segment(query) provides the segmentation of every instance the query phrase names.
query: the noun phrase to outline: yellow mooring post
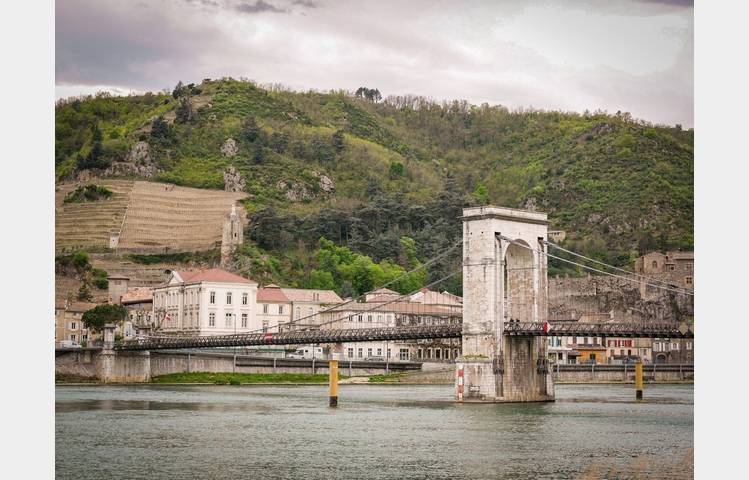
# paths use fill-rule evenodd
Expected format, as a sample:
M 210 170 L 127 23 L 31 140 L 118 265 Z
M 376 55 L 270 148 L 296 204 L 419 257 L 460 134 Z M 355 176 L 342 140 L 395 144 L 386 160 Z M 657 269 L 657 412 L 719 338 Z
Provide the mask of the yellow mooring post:
M 338 360 L 329 360 L 329 384 L 330 390 L 329 397 L 330 407 L 336 407 L 338 404 Z
M 640 401 L 643 397 L 643 365 L 640 361 L 635 364 L 635 383 L 636 399 Z

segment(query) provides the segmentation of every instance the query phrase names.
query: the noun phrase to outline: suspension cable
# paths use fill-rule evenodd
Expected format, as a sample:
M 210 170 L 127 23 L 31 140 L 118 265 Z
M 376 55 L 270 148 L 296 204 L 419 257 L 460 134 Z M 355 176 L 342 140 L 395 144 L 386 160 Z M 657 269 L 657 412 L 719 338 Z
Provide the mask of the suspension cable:
M 668 282 L 658 279 L 626 270 L 606 263 L 583 255 L 570 250 L 564 248 L 552 242 L 544 240 L 544 243 L 552 247 L 563 251 L 570 254 L 584 259 L 607 267 L 621 272 L 639 277 L 654 282 L 662 283 L 668 286 Z
M 599 273 L 632 282 L 640 283 L 657 288 L 687 295 L 694 296 L 695 293 L 684 290 L 672 288 L 646 282 L 632 278 L 619 275 L 601 270 L 576 262 L 542 251 L 536 249 L 507 237 L 500 235 L 500 238 L 513 244 L 547 256 L 576 266 Z
M 462 272 L 462 269 L 458 269 L 443 277 L 409 293 L 403 294 L 399 294 L 396 298 L 386 302 L 377 302 L 377 305 L 369 309 L 363 310 L 357 313 L 363 314 L 374 311 L 383 307 L 400 301 L 418 292 L 422 289 L 431 287 L 448 279 L 457 274 Z M 342 321 L 344 317 L 317 324 L 308 325 L 318 327 L 332 323 Z M 339 311 L 345 304 L 339 304 L 332 308 Z M 322 311 L 318 313 L 323 313 Z

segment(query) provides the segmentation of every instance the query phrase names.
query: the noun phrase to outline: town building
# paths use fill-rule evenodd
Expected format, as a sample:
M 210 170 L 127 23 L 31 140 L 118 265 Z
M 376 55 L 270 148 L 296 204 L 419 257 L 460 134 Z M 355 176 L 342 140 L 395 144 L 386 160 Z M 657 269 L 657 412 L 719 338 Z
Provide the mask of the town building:
M 321 311 L 344 302 L 333 290 L 311 289 L 287 288 L 282 287 L 281 290 L 290 303 L 291 307 L 293 321 L 300 321 L 299 324 L 312 323 L 303 319 L 317 315 Z
M 616 364 L 638 361 L 645 363 L 652 363 L 652 340 L 649 338 L 605 338 L 606 353 L 609 363 Z
M 72 302 L 62 301 L 55 304 L 55 346 L 59 347 L 63 341 L 72 341 L 84 346 L 95 339 L 93 333 L 86 329 L 82 319 L 84 313 L 98 305 L 94 303 L 82 302 Z
M 451 306 L 433 305 L 404 301 L 397 302 L 352 302 L 335 307 L 320 315 L 321 328 L 340 329 L 373 328 L 424 325 L 439 325 L 462 322 L 462 309 L 461 305 Z M 451 361 L 460 355 L 461 343 L 459 339 L 431 339 L 415 341 L 370 342 L 351 342 L 343 344 L 343 359 L 358 360 L 366 358 L 393 361 Z M 393 295 L 385 292 L 381 295 Z
M 122 326 L 122 335 L 126 340 L 136 335 L 139 327 L 153 328 L 153 289 L 146 287 L 129 287 L 125 293 L 120 296 L 120 303 L 128 312 L 128 316 Z
M 664 254 L 657 252 L 651 252 L 636 259 L 635 264 L 635 273 L 652 277 L 658 280 L 661 280 L 682 288 L 690 289 L 694 288 L 694 251 L 669 251 Z
M 257 289 L 256 322 L 253 326 L 253 330 L 266 332 L 271 331 L 278 331 L 277 326 L 287 324 L 291 319 L 292 303 L 279 286 L 274 284 L 271 284 Z
M 659 364 L 669 363 L 678 364 L 693 364 L 694 360 L 694 344 L 693 339 L 657 339 L 653 339 L 652 348 L 653 362 Z
M 253 281 L 218 268 L 204 270 L 184 271 L 171 271 L 166 283 L 153 289 L 153 320 L 156 330 L 167 333 L 194 335 L 212 335 L 250 332 L 256 323 L 256 307 L 257 283 Z

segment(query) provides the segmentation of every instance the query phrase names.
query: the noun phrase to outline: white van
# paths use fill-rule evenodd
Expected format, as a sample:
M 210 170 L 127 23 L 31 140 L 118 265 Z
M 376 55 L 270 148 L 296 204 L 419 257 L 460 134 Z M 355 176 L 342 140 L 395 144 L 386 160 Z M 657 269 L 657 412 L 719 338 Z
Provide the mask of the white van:
M 305 346 L 299 348 L 295 351 L 293 353 L 287 354 L 287 358 L 304 359 L 310 359 L 314 358 L 318 359 L 322 359 L 323 355 L 323 351 L 322 347 Z
M 80 344 L 75 341 L 71 340 L 64 340 L 60 342 L 60 348 L 83 348 Z

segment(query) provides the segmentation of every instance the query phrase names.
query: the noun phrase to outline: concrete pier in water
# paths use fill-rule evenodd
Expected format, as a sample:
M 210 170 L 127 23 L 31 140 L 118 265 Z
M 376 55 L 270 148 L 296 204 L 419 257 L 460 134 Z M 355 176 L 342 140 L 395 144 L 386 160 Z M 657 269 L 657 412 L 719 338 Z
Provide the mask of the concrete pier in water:
M 554 385 L 549 371 L 545 337 L 508 336 L 504 334 L 504 321 L 545 322 L 547 313 L 547 266 L 545 254 L 548 222 L 546 214 L 491 206 L 463 209 L 463 320 L 462 355 L 456 360 L 455 387 L 456 400 L 463 402 L 525 402 L 554 400 Z M 509 242 L 501 237 L 514 239 Z

